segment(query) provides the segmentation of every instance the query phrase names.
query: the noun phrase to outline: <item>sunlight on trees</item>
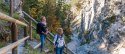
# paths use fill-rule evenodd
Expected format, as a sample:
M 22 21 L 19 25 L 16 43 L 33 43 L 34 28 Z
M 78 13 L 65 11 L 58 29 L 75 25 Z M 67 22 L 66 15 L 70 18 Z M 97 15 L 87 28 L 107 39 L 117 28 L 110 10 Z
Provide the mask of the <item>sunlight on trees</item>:
M 65 26 L 69 26 L 71 24 L 65 24 L 65 19 L 66 19 L 69 17 L 67 16 L 70 10 L 71 6 L 70 4 L 67 4 L 63 1 L 65 0 L 33 0 L 29 1 L 25 0 L 24 5 L 23 3 L 23 7 L 24 11 L 25 11 L 38 21 L 40 21 L 40 17 L 42 16 L 46 16 L 48 24 L 48 26 L 50 30 L 50 31 L 55 32 L 56 30 L 56 28 L 61 27 L 65 30 L 69 30 L 71 28 Z M 69 31 L 68 31 L 64 33 L 69 33 Z

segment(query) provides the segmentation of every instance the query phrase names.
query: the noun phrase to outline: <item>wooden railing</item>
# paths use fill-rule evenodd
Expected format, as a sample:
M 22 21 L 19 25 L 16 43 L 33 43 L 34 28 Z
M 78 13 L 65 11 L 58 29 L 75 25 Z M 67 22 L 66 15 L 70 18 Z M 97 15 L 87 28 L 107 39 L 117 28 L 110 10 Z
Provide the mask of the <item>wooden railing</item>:
M 16 47 L 21 43 L 28 39 L 30 37 L 28 36 L 15 42 L 7 46 L 0 49 L 0 54 L 4 54 L 8 51 L 11 50 Z
M 24 23 L 11 17 L 7 15 L 0 12 L 0 18 L 1 20 L 5 20 L 11 22 L 25 26 L 26 26 L 28 25 Z
M 8 52 L 10 50 L 12 50 L 12 54 L 17 54 L 17 50 L 16 50 L 18 45 L 22 43 L 23 41 L 25 44 L 26 40 L 31 36 L 27 36 L 27 29 L 28 25 L 20 21 L 9 16 L 0 12 L 0 20 L 4 20 L 8 21 L 12 23 L 11 27 L 12 41 L 13 43 L 0 49 L 0 54 L 4 54 Z M 18 36 L 17 31 L 18 33 L 17 28 L 17 24 L 25 26 L 24 27 L 24 38 L 19 40 L 17 38 Z
M 29 17 L 29 20 L 30 18 L 33 22 L 38 23 L 38 22 L 25 12 L 23 11 L 22 11 L 25 15 Z

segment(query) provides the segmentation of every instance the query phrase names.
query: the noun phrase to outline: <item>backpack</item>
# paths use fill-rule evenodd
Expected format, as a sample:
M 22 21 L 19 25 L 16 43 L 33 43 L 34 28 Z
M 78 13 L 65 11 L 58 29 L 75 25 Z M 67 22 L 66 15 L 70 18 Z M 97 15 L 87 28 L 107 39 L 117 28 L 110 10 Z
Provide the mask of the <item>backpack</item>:
M 57 33 L 57 38 L 54 45 L 57 47 L 58 46 L 58 42 L 57 42 L 59 38 L 58 34 Z M 56 52 L 56 48 L 54 48 L 55 53 Z
M 36 28 L 36 33 L 39 34 L 40 33 L 39 29 L 40 27 L 40 23 L 37 23 Z
M 57 42 L 59 38 L 58 34 L 57 33 L 57 38 L 55 42 L 55 45 L 58 46 L 58 42 Z

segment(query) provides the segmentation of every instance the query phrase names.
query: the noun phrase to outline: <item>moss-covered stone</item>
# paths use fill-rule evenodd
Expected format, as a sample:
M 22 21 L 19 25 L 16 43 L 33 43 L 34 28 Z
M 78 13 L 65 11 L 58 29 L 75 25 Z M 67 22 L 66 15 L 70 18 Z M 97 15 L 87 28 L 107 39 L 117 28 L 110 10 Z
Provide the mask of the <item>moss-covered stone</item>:
M 116 20 L 116 16 L 115 15 L 111 15 L 113 16 L 109 17 L 106 19 L 110 24 L 115 22 Z

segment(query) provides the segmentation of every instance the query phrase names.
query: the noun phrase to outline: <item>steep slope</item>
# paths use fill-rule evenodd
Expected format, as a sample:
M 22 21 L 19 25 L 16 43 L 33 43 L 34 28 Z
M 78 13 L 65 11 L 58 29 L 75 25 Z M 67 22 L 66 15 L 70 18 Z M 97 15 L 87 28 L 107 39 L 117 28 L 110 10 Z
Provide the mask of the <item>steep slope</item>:
M 125 18 L 125 0 L 81 0 L 78 2 L 81 6 L 81 8 L 78 12 L 77 7 L 74 7 L 73 5 L 73 10 L 72 8 L 74 14 L 77 14 L 74 16 L 76 16 L 73 22 L 72 21 L 73 27 L 72 25 L 73 31 L 77 31 L 79 34 L 78 36 L 80 37 L 79 40 L 84 40 L 81 42 L 85 43 L 80 46 L 77 46 L 76 51 L 77 51 L 76 54 L 118 54 L 124 52 L 124 45 L 125 41 L 124 40 L 125 36 L 124 38 L 125 30 L 124 32 L 125 26 L 124 28 L 125 22 L 124 24 Z M 76 30 L 80 30 L 78 31 Z

